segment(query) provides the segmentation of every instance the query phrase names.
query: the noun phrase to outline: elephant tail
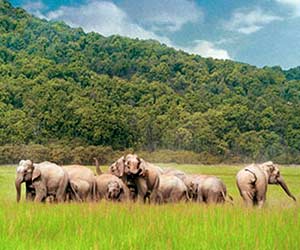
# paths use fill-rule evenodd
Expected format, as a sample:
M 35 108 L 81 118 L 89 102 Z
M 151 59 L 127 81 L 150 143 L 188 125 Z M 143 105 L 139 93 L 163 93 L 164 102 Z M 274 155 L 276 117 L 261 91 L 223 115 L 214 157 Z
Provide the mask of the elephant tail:
M 223 197 L 224 201 L 230 203 L 232 206 L 234 204 L 233 197 L 232 196 L 228 194 L 226 198 L 226 196 L 225 192 L 221 191 L 221 193 Z
M 99 162 L 97 158 L 96 157 L 92 158 L 94 159 L 96 168 L 97 175 L 102 175 L 103 173 L 101 169 L 100 168 Z
M 97 197 L 97 187 L 96 180 L 94 180 L 92 186 L 93 184 L 92 188 L 92 192 L 91 196 L 93 201 L 97 201 L 98 200 Z

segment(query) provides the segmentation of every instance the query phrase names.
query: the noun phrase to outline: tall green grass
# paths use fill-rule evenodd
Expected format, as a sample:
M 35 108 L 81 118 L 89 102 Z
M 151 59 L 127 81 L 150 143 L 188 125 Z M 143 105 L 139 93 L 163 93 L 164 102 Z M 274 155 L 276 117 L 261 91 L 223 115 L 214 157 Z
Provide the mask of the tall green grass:
M 273 249 L 299 249 L 300 243 L 299 233 L 300 229 L 299 221 L 300 217 L 299 206 L 290 200 L 278 186 L 269 186 L 267 203 L 264 209 L 254 209 L 244 208 L 235 186 L 235 175 L 240 166 L 213 166 L 179 165 L 174 167 L 193 173 L 214 174 L 220 176 L 227 185 L 229 193 L 234 196 L 235 202 L 234 207 L 229 204 L 209 206 L 189 203 L 161 205 L 162 206 L 126 203 L 122 204 L 104 202 L 84 204 L 38 204 L 22 202 L 16 205 L 14 185 L 15 168 L 0 167 L 0 249 L 140 249 Z M 293 193 L 300 199 L 300 168 L 282 168 L 281 171 Z

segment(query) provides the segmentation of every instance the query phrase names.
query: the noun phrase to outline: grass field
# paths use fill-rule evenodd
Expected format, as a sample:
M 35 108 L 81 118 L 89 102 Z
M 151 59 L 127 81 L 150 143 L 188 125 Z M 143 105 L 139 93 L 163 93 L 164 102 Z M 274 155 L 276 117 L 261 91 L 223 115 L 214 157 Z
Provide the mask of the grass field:
M 228 204 L 220 206 L 211 206 L 188 203 L 184 204 L 153 205 L 135 204 L 116 204 L 106 202 L 85 204 L 39 204 L 27 203 L 23 200 L 20 204 L 16 204 L 14 187 L 15 167 L 0 166 L 0 249 L 52 249 L 164 249 L 271 249 L 300 249 L 300 206 L 292 201 L 279 186 L 269 186 L 266 206 L 262 209 L 248 209 L 243 206 L 235 184 L 235 174 L 242 166 L 214 166 L 176 165 L 172 164 L 173 167 L 192 173 L 214 174 L 222 178 L 226 184 L 229 192 L 234 198 L 235 202 L 234 207 Z M 281 172 L 294 195 L 300 200 L 300 168 L 294 167 L 281 167 Z M 164 166 L 172 166 L 167 164 L 160 164 Z

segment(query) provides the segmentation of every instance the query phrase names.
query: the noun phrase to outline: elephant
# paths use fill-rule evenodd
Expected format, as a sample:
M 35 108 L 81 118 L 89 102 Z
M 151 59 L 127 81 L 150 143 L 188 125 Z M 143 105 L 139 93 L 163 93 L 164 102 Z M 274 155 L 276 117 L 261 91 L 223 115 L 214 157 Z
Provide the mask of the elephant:
M 21 160 L 17 169 L 17 176 L 15 180 L 15 184 L 17 192 L 17 202 L 19 202 L 21 198 L 21 185 L 24 181 L 25 182 L 26 192 L 26 200 L 29 201 L 33 201 L 35 197 L 35 190 L 32 184 L 32 169 L 27 169 L 26 166 L 29 165 L 31 166 L 33 164 L 31 160 Z
M 100 200 L 104 198 L 107 200 L 116 201 L 127 201 L 129 198 L 129 190 L 122 180 L 116 176 L 111 174 L 102 174 L 95 177 L 96 187 L 96 196 L 97 200 Z
M 109 173 L 118 177 L 119 178 L 125 183 L 129 190 L 129 197 L 131 201 L 136 201 L 138 193 L 136 184 L 134 182 L 133 177 L 124 173 L 125 167 L 125 156 L 123 156 L 119 158 L 119 159 L 109 166 L 109 168 L 108 173 Z M 96 161 L 96 170 L 98 174 L 101 174 L 102 172 L 100 168 L 99 169 L 99 165 L 98 161 L 94 160 Z
M 133 178 L 135 184 L 137 188 L 140 199 L 145 203 L 147 198 L 149 199 L 149 203 L 152 202 L 156 202 L 161 199 L 159 197 L 160 195 L 158 191 L 159 183 L 159 176 L 163 173 L 162 169 L 151 164 L 141 159 L 135 154 L 128 154 L 125 158 L 125 164 L 124 174 Z M 147 176 L 146 173 L 146 169 L 147 171 Z
M 161 200 L 157 201 L 160 203 L 177 202 L 184 201 L 189 201 L 188 190 L 187 188 L 181 179 L 174 175 L 160 175 L 159 178 L 159 188 L 158 186 L 159 197 Z M 149 175 L 148 174 L 147 168 L 145 171 L 145 176 Z
M 15 182 L 16 189 L 17 193 L 17 202 L 21 201 L 20 200 L 21 192 L 21 186 L 22 182 L 30 183 L 35 190 L 35 194 L 34 201 L 37 202 L 45 201 L 48 196 L 54 196 L 56 201 L 60 202 L 65 200 L 67 186 L 69 182 L 68 175 L 61 167 L 53 163 L 49 162 L 43 162 L 38 164 L 34 163 L 30 160 L 21 160 L 17 169 L 17 176 Z
M 230 202 L 232 205 L 233 201 L 233 200 L 231 196 L 229 194 L 229 201 L 226 197 L 227 193 L 226 185 L 222 182 L 222 180 L 215 176 L 203 175 L 192 175 L 194 176 L 190 176 L 189 183 L 189 190 L 190 196 L 194 201 L 208 203 L 208 204 L 213 203 L 223 203 L 226 201 Z
M 292 194 L 288 188 L 283 178 L 280 173 L 278 166 L 271 161 L 260 164 L 253 164 L 249 165 L 242 169 L 237 173 L 236 180 L 237 186 L 239 190 L 240 194 L 244 201 L 247 206 L 258 206 L 259 208 L 263 207 L 266 200 L 267 185 L 270 184 L 280 185 L 289 197 L 296 201 L 296 199 Z
M 63 166 L 63 168 L 68 174 L 69 179 L 70 187 L 68 190 L 68 193 L 71 198 L 71 200 L 84 201 L 91 201 L 94 199 L 95 183 L 95 178 L 94 174 L 92 170 L 84 166 L 78 165 L 70 165 L 68 166 Z M 73 195 L 76 194 L 78 195 Z
M 168 169 L 163 169 L 163 175 L 173 175 L 177 177 L 183 181 L 186 177 L 186 175 L 183 171 L 171 168 L 166 168 Z

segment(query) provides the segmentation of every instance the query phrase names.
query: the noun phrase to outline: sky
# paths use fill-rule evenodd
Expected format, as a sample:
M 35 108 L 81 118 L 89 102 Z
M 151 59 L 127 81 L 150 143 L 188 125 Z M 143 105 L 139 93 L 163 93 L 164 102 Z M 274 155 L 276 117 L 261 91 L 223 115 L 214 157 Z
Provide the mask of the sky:
M 154 39 L 169 46 L 206 57 L 211 57 L 221 59 L 228 59 L 248 63 L 259 67 L 268 66 L 280 66 L 285 69 L 300 66 L 300 0 L 190 0 L 64 0 L 9 0 L 15 6 L 22 7 L 37 17 L 49 20 L 62 20 L 72 27 L 81 27 L 87 32 L 95 31 L 105 36 L 116 34 L 133 38 L 148 39 Z

